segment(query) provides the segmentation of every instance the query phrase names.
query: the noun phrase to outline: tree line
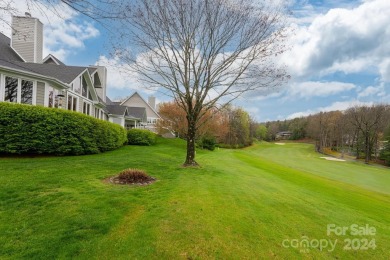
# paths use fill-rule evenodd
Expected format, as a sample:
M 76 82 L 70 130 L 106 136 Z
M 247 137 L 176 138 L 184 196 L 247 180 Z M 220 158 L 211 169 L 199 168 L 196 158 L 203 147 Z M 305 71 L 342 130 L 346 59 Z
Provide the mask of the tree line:
M 369 106 L 354 106 L 344 111 L 321 112 L 313 115 L 281 121 L 273 121 L 262 124 L 266 132 L 263 136 L 264 140 L 271 141 L 277 140 L 280 132 L 288 132 L 288 139 L 297 140 L 307 138 L 315 141 L 315 146 L 317 151 L 323 153 L 328 149 L 340 152 L 342 157 L 346 154 L 354 156 L 359 159 L 364 159 L 367 164 L 371 161 L 380 159 L 385 160 L 389 165 L 390 161 L 390 105 L 377 104 Z
M 249 114 L 248 112 L 241 108 L 228 105 L 221 109 L 214 108 L 206 111 L 204 115 L 199 121 L 196 127 L 197 129 L 196 142 L 198 146 L 213 150 L 212 149 L 217 143 L 219 147 L 235 148 L 239 148 L 251 145 L 256 137 L 256 129 L 259 125 Z M 157 126 L 158 131 L 161 135 L 168 131 L 183 139 L 187 138 L 188 123 L 186 119 L 186 113 L 179 105 L 174 102 L 159 103 L 158 112 L 163 119 L 158 121 Z

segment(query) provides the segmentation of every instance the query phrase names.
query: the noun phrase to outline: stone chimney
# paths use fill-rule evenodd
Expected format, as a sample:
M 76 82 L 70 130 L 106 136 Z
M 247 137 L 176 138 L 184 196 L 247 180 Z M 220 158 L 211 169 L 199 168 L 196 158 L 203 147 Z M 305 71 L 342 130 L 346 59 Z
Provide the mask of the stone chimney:
M 31 17 L 31 13 L 25 13 L 25 16 L 12 16 L 12 28 L 11 47 L 27 62 L 42 63 L 43 41 L 43 24 L 36 18 Z
M 156 107 L 156 98 L 153 96 L 149 96 L 148 99 L 148 103 L 155 111 Z

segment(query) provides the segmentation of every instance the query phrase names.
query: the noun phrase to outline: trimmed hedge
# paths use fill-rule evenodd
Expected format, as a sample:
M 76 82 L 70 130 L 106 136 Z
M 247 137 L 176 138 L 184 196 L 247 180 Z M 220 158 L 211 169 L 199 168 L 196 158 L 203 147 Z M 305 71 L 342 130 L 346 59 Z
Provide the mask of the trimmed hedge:
M 148 130 L 138 129 L 131 129 L 127 131 L 128 144 L 133 145 L 140 145 L 149 146 L 155 144 L 156 140 L 156 134 Z
M 83 114 L 71 111 L 28 105 L 0 102 L 0 153 L 23 154 L 43 154 L 66 155 L 73 155 L 92 154 L 115 149 L 126 143 L 126 130 L 120 126 L 106 121 L 99 120 Z

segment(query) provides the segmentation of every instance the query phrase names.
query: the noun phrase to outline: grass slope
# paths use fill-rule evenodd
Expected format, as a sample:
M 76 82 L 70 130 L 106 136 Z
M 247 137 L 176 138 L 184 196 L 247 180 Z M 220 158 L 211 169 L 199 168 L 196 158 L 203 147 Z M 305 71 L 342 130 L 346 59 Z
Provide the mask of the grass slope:
M 311 146 L 304 144 L 288 144 L 284 146 L 263 143 L 243 150 L 217 150 L 213 152 L 198 151 L 198 160 L 203 167 L 187 169 L 179 167 L 183 160 L 185 144 L 179 140 L 159 140 L 157 146 L 147 147 L 128 146 L 111 152 L 91 156 L 35 158 L 0 158 L 0 259 L 29 258 L 33 259 L 64 258 L 94 259 L 169 258 L 190 259 L 223 258 L 236 259 L 249 258 L 330 258 L 388 259 L 390 255 L 390 219 L 389 170 L 352 162 L 333 162 L 320 159 Z M 116 186 L 103 183 L 103 179 L 129 167 L 143 169 L 159 180 L 152 185 L 141 187 Z M 339 239 L 334 252 L 315 250 L 303 251 L 299 248 L 284 248 L 281 243 L 286 239 L 300 239 L 304 236 L 313 239 Z M 377 231 L 375 236 L 326 236 L 326 224 L 349 226 L 353 224 L 374 226 Z M 347 238 L 374 238 L 378 247 L 374 250 L 342 250 Z

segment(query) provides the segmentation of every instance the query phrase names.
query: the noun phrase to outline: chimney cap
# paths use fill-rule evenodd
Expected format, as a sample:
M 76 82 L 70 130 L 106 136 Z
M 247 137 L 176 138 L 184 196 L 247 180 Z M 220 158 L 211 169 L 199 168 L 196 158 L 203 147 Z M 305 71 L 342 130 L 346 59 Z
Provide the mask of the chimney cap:
M 31 18 L 31 13 L 27 12 L 25 12 L 25 16 Z

